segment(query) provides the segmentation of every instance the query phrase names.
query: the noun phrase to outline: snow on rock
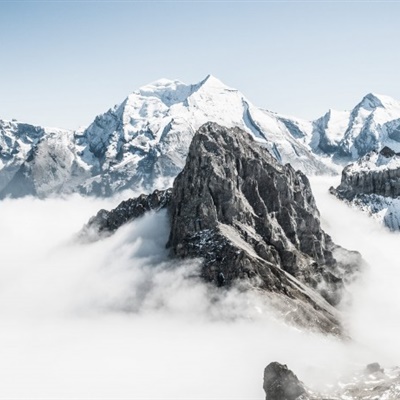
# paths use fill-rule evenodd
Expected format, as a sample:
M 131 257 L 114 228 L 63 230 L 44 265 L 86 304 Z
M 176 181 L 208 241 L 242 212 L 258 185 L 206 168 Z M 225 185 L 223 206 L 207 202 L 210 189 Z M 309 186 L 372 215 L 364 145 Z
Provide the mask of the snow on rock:
M 369 153 L 356 162 L 347 166 L 343 171 L 340 185 L 335 189 L 331 188 L 332 193 L 356 207 L 367 212 L 383 223 L 391 230 L 400 230 L 400 155 L 388 147 L 384 147 L 380 152 L 374 151 Z
M 283 164 L 291 163 L 293 167 L 309 174 L 333 172 L 317 155 L 313 154 L 306 142 L 298 139 L 307 135 L 302 133 L 303 126 L 311 127 L 309 123 L 297 121 L 292 123 L 287 119 L 282 119 L 276 114 L 255 107 L 237 90 L 227 86 L 210 74 L 199 83 L 188 85 L 179 81 L 162 79 L 142 87 L 131 94 L 121 103 L 96 118 L 88 128 L 73 132 L 64 131 L 48 132 L 42 128 L 33 128 L 25 133 L 15 128 L 9 135 L 2 131 L 0 137 L 3 142 L 12 140 L 10 152 L 14 149 L 8 166 L 2 158 L 3 167 L 0 172 L 1 193 L 3 197 L 9 195 L 16 197 L 27 194 L 45 196 L 50 194 L 76 192 L 91 195 L 109 195 L 129 188 L 151 190 L 157 187 L 162 189 L 170 186 L 173 179 L 184 166 L 189 146 L 195 131 L 206 122 L 211 121 L 230 128 L 237 126 L 252 134 L 259 142 L 266 146 L 276 159 Z M 17 139 L 18 147 L 11 147 Z
M 314 122 L 314 128 L 312 137 L 310 143 L 312 149 L 317 152 L 322 152 L 328 154 L 334 153 L 337 149 L 342 138 L 347 129 L 350 116 L 350 111 L 338 111 L 330 109 L 325 115 Z
M 227 128 L 238 127 L 249 133 L 260 143 L 282 164 L 290 163 L 293 167 L 309 175 L 315 174 L 338 173 L 338 165 L 356 160 L 372 150 L 379 150 L 385 146 L 400 152 L 400 103 L 387 96 L 369 94 L 351 111 L 342 112 L 331 110 L 325 115 L 315 121 L 305 121 L 298 118 L 285 116 L 256 107 L 239 91 L 226 85 L 211 75 L 196 84 L 186 84 L 177 80 L 162 79 L 142 87 L 130 94 L 125 100 L 94 119 L 93 123 L 85 129 L 70 131 L 43 128 L 11 121 L 0 121 L 0 196 L 19 196 L 30 194 L 45 196 L 62 193 L 79 192 L 83 194 L 107 196 L 126 189 L 143 190 L 166 189 L 184 166 L 189 146 L 196 130 L 206 122 L 214 122 Z
M 324 116 L 314 122 L 314 129 L 310 146 L 317 153 L 323 153 L 333 155 L 337 162 L 344 161 L 353 161 L 358 159 L 373 150 L 379 150 L 386 146 L 390 147 L 396 151 L 400 151 L 400 102 L 388 96 L 374 94 L 370 93 L 364 97 L 358 105 L 351 111 L 340 112 L 331 110 Z

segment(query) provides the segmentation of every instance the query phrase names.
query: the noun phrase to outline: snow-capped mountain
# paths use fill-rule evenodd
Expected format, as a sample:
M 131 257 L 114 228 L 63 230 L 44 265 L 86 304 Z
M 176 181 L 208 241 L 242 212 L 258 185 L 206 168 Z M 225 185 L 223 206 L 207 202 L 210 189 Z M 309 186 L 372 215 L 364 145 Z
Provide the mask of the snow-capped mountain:
M 236 126 L 252 134 L 255 139 L 266 147 L 281 164 L 289 163 L 307 174 L 322 174 L 335 172 L 335 166 L 331 161 L 341 164 L 356 160 L 369 151 L 388 146 L 400 152 L 400 103 L 386 96 L 369 94 L 351 111 L 340 112 L 332 110 L 315 121 L 307 121 L 292 117 L 288 117 L 256 107 L 239 91 L 229 87 L 211 75 L 196 84 L 185 84 L 179 81 L 163 79 L 142 87 L 129 95 L 123 102 L 97 117 L 89 127 L 74 132 L 60 129 L 36 127 L 12 121 L 0 121 L 0 197 L 9 196 L 17 197 L 29 194 L 45 197 L 51 194 L 78 192 L 90 195 L 109 195 L 125 189 L 141 189 L 148 191 L 158 188 L 166 188 L 183 167 L 194 132 L 206 122 L 214 122 L 229 128 Z
M 44 129 L 27 124 L 19 123 L 14 120 L 12 121 L 6 121 L 0 120 L 0 167 L 1 171 L 0 178 L 0 190 L 4 188 L 21 166 L 27 158 L 32 148 L 45 134 Z
M 94 180 L 106 193 L 131 187 L 143 186 L 148 189 L 154 188 L 156 182 L 164 186 L 163 180 L 175 177 L 184 165 L 191 140 L 196 130 L 206 122 L 211 121 L 229 127 L 238 126 L 252 134 L 258 141 L 263 142 L 273 155 L 282 163 L 290 163 L 296 168 L 308 173 L 327 172 L 328 168 L 311 152 L 307 146 L 295 139 L 285 124 L 273 113 L 255 107 L 237 90 L 225 85 L 213 76 L 209 76 L 196 85 L 187 85 L 177 81 L 161 80 L 135 91 L 120 105 L 97 118 L 81 135 L 77 135 L 79 143 L 86 143 L 81 157 L 89 164 L 93 165 L 97 176 Z M 86 189 L 89 193 L 93 191 L 90 183 Z
M 195 85 L 187 85 L 181 82 L 162 79 L 133 92 L 121 104 L 98 116 L 88 128 L 75 132 L 57 130 L 49 132 L 41 128 L 37 128 L 42 134 L 25 146 L 24 153 L 16 151 L 20 164 L 4 179 L 2 195 L 18 196 L 30 193 L 41 196 L 56 193 L 67 193 L 76 191 L 86 194 L 107 195 L 129 188 L 143 188 L 147 190 L 166 187 L 184 166 L 189 146 L 195 131 L 206 122 L 210 121 L 229 127 L 237 126 L 252 134 L 257 140 L 265 145 L 277 160 L 284 164 L 289 162 L 296 168 L 310 174 L 332 172 L 321 159 L 313 153 L 302 138 L 307 135 L 301 131 L 305 125 L 309 131 L 312 124 L 279 117 L 274 113 L 255 107 L 237 90 L 225 85 L 213 76 L 209 76 Z
M 400 102 L 395 100 L 388 96 L 374 94 L 370 93 L 364 97 L 360 103 L 351 111 L 347 111 L 341 112 L 329 109 L 328 113 L 313 123 L 313 132 L 309 143 L 314 152 L 318 153 L 331 154 L 337 162 L 344 161 L 352 161 L 357 160 L 369 152 L 375 150 L 379 150 L 386 146 L 388 146 L 397 152 L 400 151 Z

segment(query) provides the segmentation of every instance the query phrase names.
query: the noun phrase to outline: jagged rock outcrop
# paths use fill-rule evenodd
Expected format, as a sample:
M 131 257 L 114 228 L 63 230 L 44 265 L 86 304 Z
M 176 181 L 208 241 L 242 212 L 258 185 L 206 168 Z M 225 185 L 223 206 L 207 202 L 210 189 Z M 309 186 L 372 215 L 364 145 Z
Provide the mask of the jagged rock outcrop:
M 142 216 L 147 212 L 152 211 L 158 211 L 168 206 L 171 198 L 171 189 L 165 190 L 156 190 L 151 194 L 147 195 L 143 194 L 136 198 L 127 200 L 120 203 L 115 209 L 108 211 L 103 209 L 98 212 L 96 216 L 92 217 L 84 228 L 82 235 L 86 234 L 88 231 L 93 230 L 99 233 L 111 233 L 115 231 L 124 224 Z
M 263 387 L 266 394 L 266 400 L 368 400 L 375 399 L 398 400 L 400 397 L 400 368 L 396 367 L 386 371 L 377 363 L 369 364 L 364 370 L 356 371 L 348 375 L 341 378 L 339 382 L 330 382 L 327 386 L 327 390 L 322 393 L 314 391 L 301 382 L 293 372 L 284 365 L 277 362 L 272 362 L 264 369 L 264 378 Z
M 168 243 L 172 256 L 182 258 L 202 258 L 201 275 L 204 280 L 227 288 L 239 284 L 278 297 L 281 310 L 291 322 L 314 329 L 335 334 L 342 334 L 338 313 L 334 307 L 340 301 L 344 287 L 344 282 L 359 267 L 360 257 L 358 253 L 345 250 L 335 245 L 329 236 L 321 230 L 318 213 L 308 180 L 304 174 L 296 171 L 289 165 L 282 166 L 266 149 L 255 142 L 249 134 L 238 128 L 227 129 L 214 123 L 207 123 L 201 127 L 195 135 L 190 147 L 186 165 L 175 181 L 172 191 L 157 192 L 157 199 L 161 195 L 162 201 L 158 200 L 150 207 L 144 207 L 142 203 L 149 204 L 149 197 L 144 196 L 124 203 L 111 212 L 102 211 L 87 225 L 101 231 L 113 231 L 122 224 L 142 214 L 147 210 L 168 206 L 171 224 L 171 229 Z M 346 264 L 339 263 L 335 257 L 336 252 L 343 253 L 341 259 L 347 259 Z
M 306 391 L 305 387 L 299 380 L 295 374 L 284 365 L 277 362 L 272 362 L 264 369 L 264 380 L 263 387 L 266 394 L 266 400 L 295 400 L 302 396 L 302 399 L 305 399 Z
M 343 171 L 340 185 L 336 189 L 331 187 L 330 192 L 339 198 L 348 202 L 353 205 L 366 211 L 380 219 L 384 224 L 392 230 L 400 230 L 400 154 L 395 152 L 388 147 L 384 147 L 380 152 L 374 151 L 369 153 L 358 161 L 345 167 Z
M 357 162 L 349 165 L 344 168 L 340 185 L 336 188 L 336 194 L 340 197 L 349 200 L 353 200 L 358 194 L 366 195 L 373 194 L 382 196 L 395 198 L 400 196 L 400 155 L 396 153 L 388 147 L 384 147 L 379 153 L 375 151 L 368 154 Z
M 304 174 L 297 172 L 289 165 L 282 166 L 263 148 L 257 145 L 248 134 L 238 128 L 228 129 L 210 122 L 199 129 L 192 142 L 185 167 L 175 180 L 169 209 L 172 224 L 169 244 L 174 255 L 181 257 L 204 257 L 202 275 L 207 281 L 220 282 L 223 275 L 224 285 L 229 285 L 237 279 L 247 279 L 259 282 L 259 286 L 270 291 L 282 293 L 295 298 L 299 290 L 296 283 L 289 281 L 291 277 L 316 290 L 331 304 L 338 304 L 343 287 L 344 271 L 353 271 L 359 260 L 358 254 L 340 249 L 321 228 L 318 213 L 308 180 Z M 335 251 L 347 252 L 349 264 L 340 266 L 334 255 Z

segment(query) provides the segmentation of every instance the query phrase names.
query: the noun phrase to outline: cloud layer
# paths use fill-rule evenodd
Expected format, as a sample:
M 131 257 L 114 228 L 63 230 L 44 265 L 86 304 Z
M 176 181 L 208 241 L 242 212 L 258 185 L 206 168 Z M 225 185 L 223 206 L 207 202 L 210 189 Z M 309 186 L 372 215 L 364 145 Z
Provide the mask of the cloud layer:
M 345 343 L 285 326 L 272 315 L 264 298 L 238 291 L 226 292 L 217 291 L 198 280 L 198 262 L 170 262 L 165 245 L 169 231 L 167 213 L 151 214 L 122 228 L 113 236 L 94 243 L 82 244 L 75 236 L 86 220 L 100 209 L 114 207 L 119 200 L 96 200 L 79 198 L 38 200 L 30 198 L 0 202 L 0 238 L 2 245 L 0 269 L 0 374 L 1 378 L 0 399 L 18 398 L 147 399 L 264 399 L 262 387 L 263 368 L 271 361 L 285 362 L 307 383 L 318 386 L 336 379 L 339 375 L 373 361 L 389 364 L 399 364 L 400 356 L 395 344 L 400 331 L 400 295 L 397 290 L 399 273 L 396 261 L 396 245 L 399 236 L 387 231 L 365 215 L 349 208 L 327 194 L 328 180 L 316 179 L 313 183 L 324 226 L 338 244 L 361 251 L 370 266 L 358 283 L 351 288 L 353 299 L 351 306 L 345 306 L 343 311 L 353 340 Z

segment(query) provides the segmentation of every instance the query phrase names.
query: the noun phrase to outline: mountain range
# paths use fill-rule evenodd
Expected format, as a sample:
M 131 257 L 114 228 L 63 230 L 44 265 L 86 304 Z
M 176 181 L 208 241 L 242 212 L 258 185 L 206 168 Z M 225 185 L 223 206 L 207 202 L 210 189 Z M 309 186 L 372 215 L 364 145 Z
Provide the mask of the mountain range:
M 187 85 L 181 82 L 163 79 L 142 87 L 131 94 L 120 104 L 97 116 L 87 128 L 74 131 L 62 129 L 38 127 L 20 122 L 0 120 L 0 197 L 20 197 L 26 195 L 34 195 L 40 197 L 77 192 L 86 195 L 109 196 L 116 192 L 131 189 L 150 191 L 169 187 L 173 179 L 183 168 L 191 141 L 198 128 L 209 121 L 231 128 L 236 126 L 250 133 L 256 141 L 264 145 L 280 164 L 290 163 L 294 168 L 309 174 L 336 174 L 342 166 L 363 156 L 370 151 L 389 146 L 396 151 L 400 151 L 400 103 L 387 96 L 367 94 L 353 110 L 341 112 L 330 110 L 322 117 L 312 122 L 285 116 L 254 106 L 241 92 L 226 85 L 210 74 L 199 83 Z

